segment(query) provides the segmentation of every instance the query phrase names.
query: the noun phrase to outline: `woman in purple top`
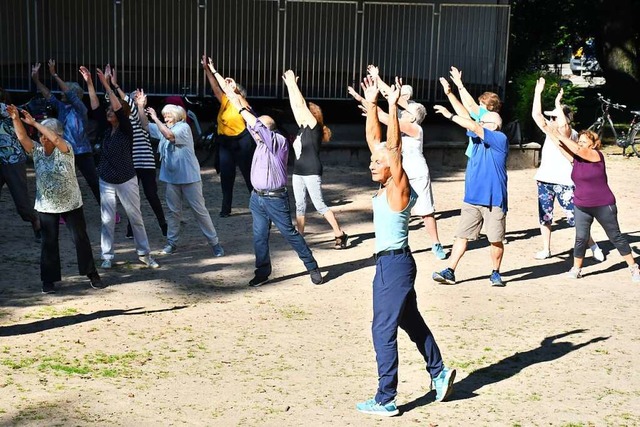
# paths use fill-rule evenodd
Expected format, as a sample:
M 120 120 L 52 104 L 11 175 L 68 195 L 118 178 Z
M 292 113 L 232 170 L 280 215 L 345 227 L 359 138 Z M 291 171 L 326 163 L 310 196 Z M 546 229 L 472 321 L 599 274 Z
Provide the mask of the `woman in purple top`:
M 595 218 L 605 231 L 609 239 L 627 262 L 633 282 L 640 282 L 640 273 L 638 265 L 635 261 L 628 243 L 621 233 L 618 225 L 616 199 L 608 185 L 604 157 L 600 150 L 601 142 L 596 133 L 589 130 L 581 131 L 577 142 L 561 134 L 555 129 L 545 126 L 543 130 L 550 136 L 552 141 L 558 145 L 573 164 L 573 168 L 571 177 L 575 185 L 574 196 L 576 238 L 574 249 L 574 264 L 568 274 L 570 278 L 582 278 L 581 270 L 590 234 L 590 227 Z

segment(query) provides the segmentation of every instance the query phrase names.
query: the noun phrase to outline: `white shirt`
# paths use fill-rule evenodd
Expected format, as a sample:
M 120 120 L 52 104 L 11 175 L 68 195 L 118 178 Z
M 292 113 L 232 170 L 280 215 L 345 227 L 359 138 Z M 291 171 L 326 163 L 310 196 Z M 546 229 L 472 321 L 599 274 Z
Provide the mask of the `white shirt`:
M 558 146 L 547 136 L 543 145 L 541 152 L 541 163 L 534 178 L 538 181 L 553 184 L 557 184 L 569 186 L 573 186 L 574 184 L 571 178 L 572 166 L 571 162 L 565 157 Z M 577 141 L 578 137 L 578 133 L 572 129 L 571 134 L 571 139 Z

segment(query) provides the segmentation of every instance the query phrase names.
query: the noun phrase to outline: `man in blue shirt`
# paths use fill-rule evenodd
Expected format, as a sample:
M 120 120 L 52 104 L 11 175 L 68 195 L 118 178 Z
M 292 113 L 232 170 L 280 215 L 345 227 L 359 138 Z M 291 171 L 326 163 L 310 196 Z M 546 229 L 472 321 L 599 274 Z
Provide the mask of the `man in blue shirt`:
M 440 272 L 434 272 L 432 277 L 436 282 L 444 284 L 455 284 L 455 268 L 466 250 L 468 241 L 477 239 L 484 223 L 490 246 L 492 269 L 490 281 L 493 286 L 505 286 L 499 272 L 504 250 L 503 240 L 505 235 L 507 206 L 507 181 L 506 162 L 508 154 L 508 143 L 506 135 L 499 131 L 503 122 L 497 112 L 486 112 L 478 122 L 474 121 L 464 106 L 453 96 L 448 95 L 457 114 L 450 113 L 445 107 L 438 105 L 434 106 L 435 111 L 468 131 L 467 134 L 471 139 L 472 144 L 465 177 L 465 194 L 458 227 L 450 258 L 450 267 Z

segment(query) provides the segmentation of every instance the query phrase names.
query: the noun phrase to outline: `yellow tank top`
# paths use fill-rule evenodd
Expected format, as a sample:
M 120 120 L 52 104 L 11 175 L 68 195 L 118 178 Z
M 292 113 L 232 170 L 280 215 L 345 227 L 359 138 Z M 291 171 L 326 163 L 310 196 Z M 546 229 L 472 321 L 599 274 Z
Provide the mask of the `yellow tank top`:
M 218 133 L 219 135 L 232 136 L 236 136 L 245 130 L 246 126 L 244 120 L 241 115 L 228 99 L 225 94 L 223 95 L 220 109 L 217 117 Z

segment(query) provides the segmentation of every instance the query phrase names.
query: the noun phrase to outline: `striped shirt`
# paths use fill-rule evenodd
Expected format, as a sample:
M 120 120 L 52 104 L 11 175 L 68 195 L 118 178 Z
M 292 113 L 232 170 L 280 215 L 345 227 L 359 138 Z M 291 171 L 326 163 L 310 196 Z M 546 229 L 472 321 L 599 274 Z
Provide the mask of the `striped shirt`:
M 128 96 L 125 96 L 125 100 L 130 107 L 131 113 L 129 117 L 133 130 L 133 143 L 132 156 L 135 169 L 155 169 L 155 159 L 152 146 L 151 146 L 149 134 L 142 126 L 138 114 L 138 108 L 134 101 Z

